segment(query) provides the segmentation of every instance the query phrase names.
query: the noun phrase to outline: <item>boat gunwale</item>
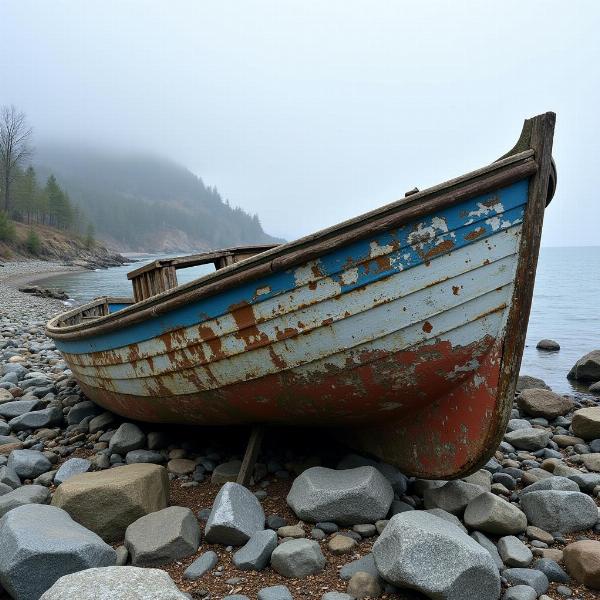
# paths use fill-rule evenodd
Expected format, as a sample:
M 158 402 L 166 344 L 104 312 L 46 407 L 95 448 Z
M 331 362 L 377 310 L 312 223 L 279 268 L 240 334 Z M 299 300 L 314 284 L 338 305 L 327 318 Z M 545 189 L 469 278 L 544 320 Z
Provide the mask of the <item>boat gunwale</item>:
M 537 172 L 538 166 L 534 158 L 534 151 L 530 149 L 513 155 L 461 176 L 416 193 L 336 225 L 264 252 L 142 301 L 116 312 L 97 318 L 93 322 L 62 326 L 58 325 L 62 321 L 100 303 L 99 299 L 58 315 L 50 320 L 46 327 L 47 334 L 54 339 L 68 341 L 79 340 L 106 333 L 118 328 L 143 321 L 203 297 L 216 294 L 247 281 L 306 262 L 334 249 L 382 230 L 389 229 L 485 193 L 490 192 L 533 175 Z

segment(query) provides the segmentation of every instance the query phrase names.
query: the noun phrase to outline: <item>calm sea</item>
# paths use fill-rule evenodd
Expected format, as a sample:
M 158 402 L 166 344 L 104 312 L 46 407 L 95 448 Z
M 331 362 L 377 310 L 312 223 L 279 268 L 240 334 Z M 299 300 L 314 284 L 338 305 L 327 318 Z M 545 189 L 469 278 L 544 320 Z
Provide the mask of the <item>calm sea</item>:
M 565 376 L 577 359 L 590 350 L 600 348 L 600 247 L 568 248 L 542 248 L 539 261 L 534 296 L 521 372 L 541 378 L 559 393 L 585 393 L 587 387 L 574 387 Z M 65 290 L 76 303 L 86 302 L 97 296 L 131 296 L 131 285 L 125 274 L 136 266 L 125 265 L 105 270 L 72 273 L 51 278 L 44 281 L 44 286 Z M 177 272 L 179 281 L 185 283 L 211 271 L 213 266 L 203 266 Z M 551 353 L 536 350 L 536 342 L 543 338 L 555 339 L 562 346 L 560 351 Z M 140 259 L 144 263 L 167 255 L 147 255 Z

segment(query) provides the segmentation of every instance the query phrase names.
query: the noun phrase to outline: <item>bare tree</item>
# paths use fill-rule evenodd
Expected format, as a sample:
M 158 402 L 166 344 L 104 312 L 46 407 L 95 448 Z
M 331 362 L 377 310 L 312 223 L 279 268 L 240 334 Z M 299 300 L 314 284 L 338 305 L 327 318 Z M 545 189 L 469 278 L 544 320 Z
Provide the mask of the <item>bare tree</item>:
M 18 168 L 31 154 L 32 150 L 28 143 L 33 130 L 27 125 L 25 114 L 17 110 L 14 105 L 0 107 L 0 172 L 2 180 L 2 188 L 4 199 L 4 209 L 7 213 L 10 208 L 10 191 L 11 185 L 17 173 Z

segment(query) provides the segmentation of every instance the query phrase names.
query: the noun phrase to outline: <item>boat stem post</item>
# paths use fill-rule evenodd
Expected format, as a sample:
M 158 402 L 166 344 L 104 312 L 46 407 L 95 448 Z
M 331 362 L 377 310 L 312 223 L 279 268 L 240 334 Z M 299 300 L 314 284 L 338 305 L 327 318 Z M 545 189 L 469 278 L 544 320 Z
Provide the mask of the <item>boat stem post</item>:
M 247 487 L 251 479 L 261 446 L 264 433 L 264 425 L 255 425 L 252 429 L 237 479 L 237 483 Z

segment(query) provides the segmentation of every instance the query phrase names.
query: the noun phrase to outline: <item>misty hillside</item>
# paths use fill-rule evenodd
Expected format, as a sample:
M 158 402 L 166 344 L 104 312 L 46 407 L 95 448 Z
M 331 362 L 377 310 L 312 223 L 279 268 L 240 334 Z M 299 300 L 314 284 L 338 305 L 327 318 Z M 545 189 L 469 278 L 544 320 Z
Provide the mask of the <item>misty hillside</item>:
M 280 241 L 264 232 L 256 215 L 252 216 L 240 209 L 230 207 L 221 197 L 217 190 L 209 186 L 184 167 L 166 159 L 150 155 L 103 151 L 63 145 L 37 146 L 33 164 L 42 180 L 51 173 L 56 175 L 74 203 L 78 204 L 95 227 L 98 235 L 122 250 L 149 251 L 190 251 L 251 243 L 265 243 Z

